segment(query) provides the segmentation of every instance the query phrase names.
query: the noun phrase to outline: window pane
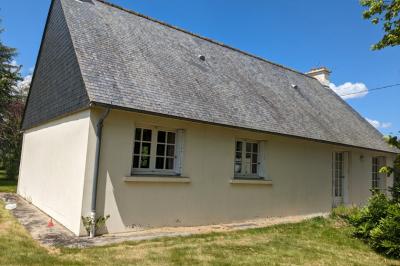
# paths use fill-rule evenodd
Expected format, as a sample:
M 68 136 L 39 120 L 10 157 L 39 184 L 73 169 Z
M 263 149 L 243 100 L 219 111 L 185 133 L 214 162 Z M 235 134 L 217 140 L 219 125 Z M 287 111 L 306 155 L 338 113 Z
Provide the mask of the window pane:
M 167 148 L 167 156 L 174 156 L 175 155 L 174 150 L 174 145 L 168 145 Z
M 162 156 L 166 155 L 165 154 L 165 145 L 163 144 L 157 144 L 157 155 Z
M 133 159 L 133 168 L 138 168 L 139 166 L 139 156 L 134 156 Z
M 246 153 L 246 158 L 251 158 L 251 153 Z
M 167 141 L 169 144 L 175 144 L 175 133 L 171 132 L 168 132 L 168 136 Z
M 252 163 L 257 163 L 258 161 L 257 155 L 258 154 L 254 153 L 252 155 Z
M 251 172 L 251 164 L 247 163 L 246 162 L 244 170 L 245 174 L 250 174 Z
M 140 142 L 135 142 L 134 145 L 134 154 L 140 154 Z
M 246 152 L 251 152 L 251 145 L 252 147 L 251 143 L 246 143 Z
M 257 153 L 258 151 L 258 145 L 259 144 L 255 143 L 253 145 L 253 153 Z
M 144 155 L 150 155 L 151 145 L 151 143 L 142 143 L 142 150 L 141 154 Z
M 142 129 L 140 128 L 136 128 L 135 133 L 135 140 L 141 140 L 141 133 Z
M 149 168 L 150 162 L 150 157 L 148 156 L 142 156 L 141 159 L 141 163 L 140 168 Z
M 172 158 L 167 158 L 166 161 L 166 169 L 173 169 L 174 167 L 174 159 Z
M 157 157 L 156 160 L 156 169 L 164 169 L 164 157 Z
M 241 159 L 242 155 L 242 153 L 240 152 L 236 152 L 236 157 L 237 159 Z
M 143 141 L 151 141 L 152 131 L 148 129 L 143 129 Z
M 252 174 L 257 174 L 257 164 L 252 164 Z
M 235 163 L 235 165 L 234 169 L 235 173 L 241 173 L 241 167 L 242 169 L 241 164 L 241 162 L 237 163 Z
M 241 141 L 237 141 L 236 144 L 236 151 L 242 151 L 242 142 Z
M 158 143 L 165 143 L 166 141 L 165 142 L 166 136 L 166 132 L 164 131 L 158 131 L 158 135 L 157 139 Z

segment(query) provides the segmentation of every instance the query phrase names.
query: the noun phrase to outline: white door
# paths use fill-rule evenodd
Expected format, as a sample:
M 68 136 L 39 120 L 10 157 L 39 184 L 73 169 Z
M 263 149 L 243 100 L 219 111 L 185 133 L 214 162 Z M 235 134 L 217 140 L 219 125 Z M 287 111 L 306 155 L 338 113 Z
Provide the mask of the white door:
M 335 152 L 333 155 L 333 206 L 335 207 L 344 204 L 345 185 L 346 183 L 346 161 L 347 157 L 345 152 Z

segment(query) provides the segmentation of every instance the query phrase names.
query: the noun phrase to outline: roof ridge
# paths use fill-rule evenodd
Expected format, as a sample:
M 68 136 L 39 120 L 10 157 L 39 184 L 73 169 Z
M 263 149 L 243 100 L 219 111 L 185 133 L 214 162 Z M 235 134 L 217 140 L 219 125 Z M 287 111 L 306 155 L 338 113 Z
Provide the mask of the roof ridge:
M 242 50 L 220 42 L 210 38 L 199 35 L 184 29 L 182 29 L 167 23 L 153 18 L 137 12 L 132 10 L 127 9 L 118 5 L 111 3 L 105 0 L 95 0 L 97 1 L 110 6 L 129 13 L 149 20 L 162 25 L 176 30 L 193 36 L 207 41 L 232 50 L 243 54 L 250 57 L 266 62 L 285 69 L 312 79 L 316 79 L 304 73 L 299 71 L 285 66 L 268 60 L 264 58 Z

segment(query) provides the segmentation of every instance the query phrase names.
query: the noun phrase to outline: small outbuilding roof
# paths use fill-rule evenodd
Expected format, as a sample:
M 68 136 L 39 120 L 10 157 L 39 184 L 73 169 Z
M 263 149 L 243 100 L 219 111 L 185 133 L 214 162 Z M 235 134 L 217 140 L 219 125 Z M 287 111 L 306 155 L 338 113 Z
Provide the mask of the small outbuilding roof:
M 323 86 L 315 79 L 304 74 L 209 39 L 191 33 L 99 0 L 54 0 L 50 11 L 34 76 L 22 127 L 27 129 L 68 112 L 86 108 L 92 103 L 107 105 L 117 108 L 213 124 L 285 135 L 382 151 L 396 152 L 387 145 L 378 131 L 329 88 Z

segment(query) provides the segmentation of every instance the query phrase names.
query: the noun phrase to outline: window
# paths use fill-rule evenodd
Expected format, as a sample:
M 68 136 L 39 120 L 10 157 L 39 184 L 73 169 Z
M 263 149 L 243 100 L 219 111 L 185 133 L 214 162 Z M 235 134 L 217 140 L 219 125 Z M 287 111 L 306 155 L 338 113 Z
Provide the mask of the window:
M 379 189 L 380 178 L 379 173 L 379 158 L 377 157 L 373 157 L 372 160 L 372 189 Z
M 138 173 L 159 174 L 175 174 L 179 171 L 177 159 L 179 159 L 177 155 L 177 132 L 174 131 L 162 130 L 154 128 L 136 128 L 135 131 L 134 141 L 133 160 L 132 173 L 134 174 Z
M 237 142 L 236 140 L 235 156 L 234 169 L 235 177 L 254 178 L 260 178 L 259 173 L 259 144 L 256 142 L 238 140 Z
M 376 157 L 372 157 L 372 167 L 371 171 L 372 175 L 371 184 L 372 189 L 376 190 L 380 190 L 381 192 L 385 192 L 386 190 L 386 182 L 385 175 L 380 173 L 379 172 L 380 168 L 386 164 L 386 158 L 382 156 L 378 156 Z
M 344 184 L 343 185 L 344 177 L 344 153 L 342 152 L 336 152 L 335 155 L 335 163 L 334 182 L 334 191 L 335 197 L 341 197 L 343 196 L 343 192 Z

